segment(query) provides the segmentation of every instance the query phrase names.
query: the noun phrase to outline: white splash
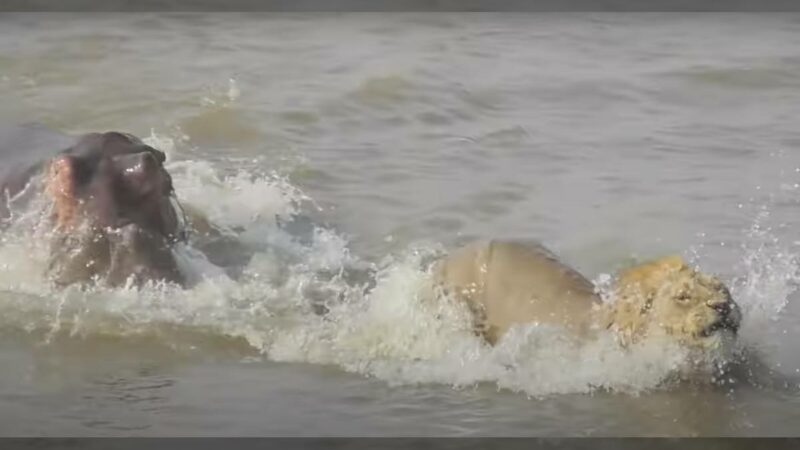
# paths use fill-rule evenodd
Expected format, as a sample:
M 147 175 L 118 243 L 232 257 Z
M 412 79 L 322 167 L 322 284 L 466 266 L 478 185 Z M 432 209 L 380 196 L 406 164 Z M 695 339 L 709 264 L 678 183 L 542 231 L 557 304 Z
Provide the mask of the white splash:
M 189 290 L 158 282 L 139 288 L 108 289 L 103 287 L 53 289 L 43 275 L 48 250 L 41 239 L 31 239 L 37 216 L 30 212 L 3 234 L 0 249 L 0 324 L 43 336 L 45 342 L 65 335 L 81 337 L 117 336 L 149 336 L 179 350 L 203 348 L 206 342 L 222 340 L 273 360 L 332 364 L 348 371 L 377 377 L 393 384 L 438 383 L 461 387 L 485 382 L 533 396 L 590 392 L 599 389 L 636 393 L 661 387 L 665 380 L 692 364 L 685 350 L 669 342 L 654 340 L 623 350 L 609 333 L 590 343 L 578 342 L 559 327 L 536 324 L 516 327 L 492 348 L 472 332 L 471 317 L 464 305 L 444 299 L 435 301 L 424 295 L 430 279 L 425 263 L 441 253 L 439 246 L 419 246 L 370 265 L 349 252 L 347 240 L 337 231 L 318 226 L 302 240 L 289 232 L 279 223 L 301 212 L 310 198 L 277 174 L 262 176 L 239 170 L 222 173 L 210 163 L 184 160 L 169 164 L 180 199 L 204 212 L 210 219 L 245 242 L 254 254 L 235 280 L 191 246 L 175 250 L 181 268 L 195 284 Z M 796 261 L 761 229 L 755 226 L 743 264 L 747 276 L 734 287 L 745 308 L 746 321 L 775 316 L 783 306 L 797 276 Z M 354 274 L 369 275 L 354 283 Z

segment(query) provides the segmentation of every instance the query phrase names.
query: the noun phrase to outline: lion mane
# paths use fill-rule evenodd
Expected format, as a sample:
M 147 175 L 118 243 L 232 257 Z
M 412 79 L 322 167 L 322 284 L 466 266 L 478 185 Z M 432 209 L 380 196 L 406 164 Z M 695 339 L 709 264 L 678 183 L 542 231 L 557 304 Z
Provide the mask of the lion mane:
M 726 286 L 716 277 L 703 273 L 689 266 L 680 256 L 673 255 L 651 261 L 622 270 L 617 276 L 612 289 L 612 302 L 603 307 L 606 328 L 613 329 L 623 344 L 630 344 L 649 334 L 662 333 L 674 337 L 685 344 L 708 346 L 708 338 L 720 329 L 737 330 L 741 317 L 740 311 Z

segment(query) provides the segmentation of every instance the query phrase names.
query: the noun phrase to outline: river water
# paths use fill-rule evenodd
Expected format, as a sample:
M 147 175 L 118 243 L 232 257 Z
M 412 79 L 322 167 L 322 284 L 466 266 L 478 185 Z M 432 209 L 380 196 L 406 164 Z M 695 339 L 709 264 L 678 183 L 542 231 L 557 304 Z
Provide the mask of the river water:
M 800 15 L 555 14 L 0 14 L 0 119 L 5 123 L 38 122 L 68 133 L 115 129 L 136 133 L 167 152 L 179 197 L 237 236 L 253 257 L 230 277 L 188 247 L 180 249 L 185 270 L 196 278 L 193 287 L 55 289 L 44 276 L 45 257 L 40 237 L 24 218 L 5 232 L 0 247 L 0 435 L 341 435 L 350 436 L 621 435 L 694 436 L 795 434 L 800 420 L 800 296 L 796 293 L 800 247 Z M 599 280 L 632 261 L 676 252 L 727 281 L 745 314 L 740 343 L 759 359 L 726 384 L 676 381 L 671 376 L 685 355 L 665 344 L 622 351 L 608 339 L 581 347 L 559 330 L 531 324 L 492 349 L 471 334 L 463 311 L 451 304 L 429 305 L 415 295 L 426 279 L 426 264 L 448 250 L 478 237 L 538 238 L 591 279 Z

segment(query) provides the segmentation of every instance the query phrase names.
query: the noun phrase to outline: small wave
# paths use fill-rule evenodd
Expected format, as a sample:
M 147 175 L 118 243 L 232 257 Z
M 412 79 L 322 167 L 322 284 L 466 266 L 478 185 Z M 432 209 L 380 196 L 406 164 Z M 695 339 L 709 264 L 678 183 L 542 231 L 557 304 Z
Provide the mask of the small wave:
M 357 99 L 369 105 L 378 106 L 383 106 L 397 103 L 406 100 L 414 91 L 412 82 L 408 79 L 399 75 L 386 75 L 384 76 L 376 76 L 370 77 L 362 81 L 352 95 Z
M 253 126 L 246 116 L 244 109 L 239 103 L 241 95 L 241 89 L 235 79 L 230 79 L 226 88 L 216 86 L 209 88 L 208 94 L 202 97 L 200 109 L 195 111 L 182 119 L 178 125 L 185 137 L 195 144 L 217 148 L 251 144 L 258 142 L 262 136 L 258 128 Z
M 257 128 L 249 124 L 250 122 L 236 106 L 223 106 L 213 105 L 205 107 L 197 113 L 182 120 L 180 126 L 191 138 L 192 142 L 209 146 L 235 145 L 250 144 L 258 141 L 261 136 Z
M 793 88 L 797 86 L 797 80 L 794 74 L 797 68 L 788 63 L 777 63 L 773 66 L 722 67 L 697 67 L 684 70 L 666 73 L 665 76 L 722 88 L 737 89 L 772 89 Z

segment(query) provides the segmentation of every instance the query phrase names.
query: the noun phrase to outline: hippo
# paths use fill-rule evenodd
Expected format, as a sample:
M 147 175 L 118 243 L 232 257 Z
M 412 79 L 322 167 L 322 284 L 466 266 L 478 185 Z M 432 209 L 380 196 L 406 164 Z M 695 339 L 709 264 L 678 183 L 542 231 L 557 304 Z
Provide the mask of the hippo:
M 40 125 L 0 127 L 0 234 L 3 224 L 13 220 L 11 204 L 32 192 L 47 197 L 50 208 L 47 223 L 52 229 L 48 273 L 57 286 L 101 280 L 111 286 L 123 285 L 131 280 L 138 284 L 152 279 L 182 284 L 184 280 L 172 252 L 173 246 L 186 237 L 170 175 L 164 167 L 165 154 L 130 134 L 116 131 L 85 134 L 76 138 L 62 134 Z

